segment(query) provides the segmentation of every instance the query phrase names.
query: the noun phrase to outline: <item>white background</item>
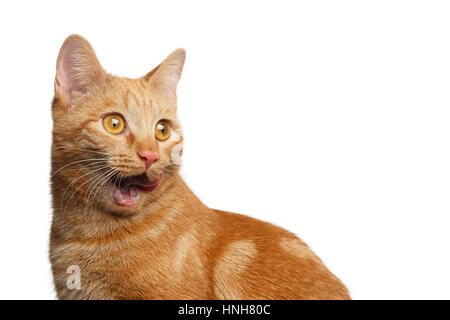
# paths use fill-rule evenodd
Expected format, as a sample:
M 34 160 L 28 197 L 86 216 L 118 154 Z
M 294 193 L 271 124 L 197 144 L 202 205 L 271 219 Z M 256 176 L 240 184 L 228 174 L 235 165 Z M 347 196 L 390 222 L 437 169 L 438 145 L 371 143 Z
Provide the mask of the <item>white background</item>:
M 64 39 L 72 33 L 82 34 L 91 42 L 106 70 L 118 75 L 138 77 L 149 71 L 174 49 L 184 47 L 187 51 L 186 65 L 179 88 L 179 115 L 186 133 L 183 175 L 194 192 L 209 206 L 245 214 L 281 225 L 302 237 L 346 284 L 355 299 L 450 298 L 449 216 L 450 172 L 450 7 L 447 1 L 358 1 L 231 2 L 149 1 L 0 2 L 0 58 L 1 143 L 0 298 L 54 298 L 47 248 L 50 219 L 49 172 L 51 120 L 50 107 L 57 54 Z

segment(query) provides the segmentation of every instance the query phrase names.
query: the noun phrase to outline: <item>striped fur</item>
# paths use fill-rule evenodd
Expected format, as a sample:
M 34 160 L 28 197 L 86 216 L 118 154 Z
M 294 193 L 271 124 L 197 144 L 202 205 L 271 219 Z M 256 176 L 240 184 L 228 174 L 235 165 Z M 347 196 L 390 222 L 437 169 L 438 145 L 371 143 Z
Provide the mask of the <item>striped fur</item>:
M 112 76 L 102 69 L 89 43 L 80 36 L 70 36 L 63 46 L 58 60 L 54 99 L 52 104 L 53 118 L 52 173 L 53 219 L 50 238 L 50 257 L 57 296 L 61 299 L 349 299 L 349 294 L 345 287 L 307 246 L 293 234 L 278 227 L 246 216 L 210 209 L 197 198 L 180 178 L 178 164 L 171 162 L 171 151 L 183 138 L 159 142 L 154 137 L 155 122 L 162 118 L 169 120 L 173 131 L 182 132 L 176 116 L 176 99 L 175 90 L 184 61 L 184 50 L 177 50 L 152 72 L 139 79 L 129 79 Z M 142 173 L 143 163 L 136 153 L 143 147 L 159 153 L 160 160 L 146 171 L 148 177 L 154 179 L 163 173 L 161 184 L 151 193 L 142 195 L 139 203 L 131 207 L 120 207 L 111 201 L 107 184 L 108 179 Z M 126 119 L 128 130 L 126 134 L 115 136 L 107 133 L 101 126 L 101 116 L 110 112 L 119 113 Z M 69 266 L 78 266 L 81 273 L 80 289 L 70 289 L 67 284 Z

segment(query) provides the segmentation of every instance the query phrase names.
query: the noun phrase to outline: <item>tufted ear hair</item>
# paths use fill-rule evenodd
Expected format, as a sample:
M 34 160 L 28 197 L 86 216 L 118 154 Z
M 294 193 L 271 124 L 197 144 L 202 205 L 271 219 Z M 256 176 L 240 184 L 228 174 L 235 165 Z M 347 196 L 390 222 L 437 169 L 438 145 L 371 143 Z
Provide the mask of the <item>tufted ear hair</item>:
M 184 49 L 178 49 L 173 52 L 157 67 L 144 77 L 148 78 L 151 86 L 161 91 L 164 95 L 171 96 L 175 96 L 178 83 L 180 79 L 185 60 L 186 53 Z
M 88 41 L 79 35 L 71 35 L 64 42 L 60 50 L 56 66 L 55 89 L 55 96 L 59 97 L 64 103 L 71 107 L 74 97 L 87 91 L 90 87 L 100 83 L 106 78 L 106 73 L 100 64 L 93 49 Z

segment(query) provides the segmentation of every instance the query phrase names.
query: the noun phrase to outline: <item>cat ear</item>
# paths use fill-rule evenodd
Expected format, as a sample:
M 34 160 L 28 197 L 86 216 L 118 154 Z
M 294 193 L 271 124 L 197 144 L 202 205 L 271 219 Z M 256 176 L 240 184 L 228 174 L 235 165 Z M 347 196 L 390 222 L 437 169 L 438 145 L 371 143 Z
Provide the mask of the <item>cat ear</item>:
M 65 41 L 60 50 L 56 67 L 55 90 L 55 95 L 62 99 L 70 107 L 74 97 L 87 91 L 91 86 L 101 83 L 106 77 L 106 73 L 101 66 L 92 47 L 86 39 L 78 35 L 70 35 Z
M 151 85 L 159 90 L 164 94 L 171 96 L 176 96 L 176 88 L 181 76 L 181 73 L 184 65 L 185 59 L 186 54 L 184 49 L 178 49 L 173 52 L 157 67 L 145 76 L 145 77 L 149 79 Z

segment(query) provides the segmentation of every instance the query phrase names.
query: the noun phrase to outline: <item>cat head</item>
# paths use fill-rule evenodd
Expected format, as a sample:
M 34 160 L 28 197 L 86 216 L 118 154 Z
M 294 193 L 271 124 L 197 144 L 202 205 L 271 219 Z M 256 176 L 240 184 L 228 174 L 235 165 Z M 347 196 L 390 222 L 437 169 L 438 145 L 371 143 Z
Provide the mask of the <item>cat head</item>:
M 80 201 L 91 207 L 102 207 L 108 211 L 120 214 L 129 214 L 137 211 L 151 201 L 157 189 L 161 187 L 167 177 L 174 174 L 179 162 L 174 160 L 180 153 L 182 139 L 181 130 L 176 114 L 177 105 L 176 88 L 184 65 L 185 53 L 184 49 L 177 49 L 153 70 L 141 78 L 133 79 L 117 77 L 107 73 L 102 67 L 88 41 L 81 36 L 73 35 L 66 39 L 61 49 L 57 60 L 55 84 L 55 95 L 52 107 L 53 121 L 52 178 L 54 191 L 60 199 L 61 204 L 71 206 L 70 201 Z

